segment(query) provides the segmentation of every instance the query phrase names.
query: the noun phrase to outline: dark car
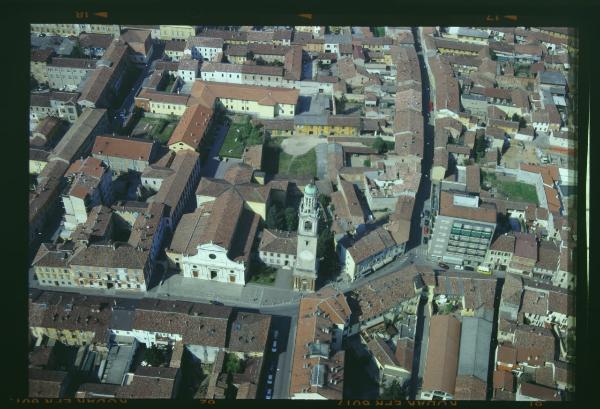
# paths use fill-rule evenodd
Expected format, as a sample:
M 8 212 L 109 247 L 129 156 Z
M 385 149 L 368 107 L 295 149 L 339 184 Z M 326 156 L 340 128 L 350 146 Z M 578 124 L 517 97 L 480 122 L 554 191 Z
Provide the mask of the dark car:
M 211 301 L 209 302 L 213 305 L 223 306 L 224 304 L 220 302 L 216 301 Z
M 446 270 L 449 269 L 449 265 L 445 264 L 447 263 L 440 262 L 439 261 L 438 266 Z
M 474 267 L 470 266 L 464 266 L 464 269 L 468 271 L 475 271 Z
M 425 226 L 429 226 L 429 219 L 425 219 L 425 223 L 424 221 Z
M 423 239 L 423 244 L 427 244 L 428 243 L 428 239 L 429 238 L 425 237 Z
M 424 214 L 425 212 L 425 217 L 429 217 L 430 215 L 430 211 L 429 210 L 425 210 Z

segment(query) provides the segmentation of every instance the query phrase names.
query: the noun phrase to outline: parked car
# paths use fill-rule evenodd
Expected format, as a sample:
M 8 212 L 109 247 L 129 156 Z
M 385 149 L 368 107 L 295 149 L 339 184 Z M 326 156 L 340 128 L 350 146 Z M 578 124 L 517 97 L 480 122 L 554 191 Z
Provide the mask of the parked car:
M 430 217 L 431 214 L 429 210 L 425 210 L 424 213 L 425 213 L 425 217 Z
M 424 221 L 425 226 L 429 226 L 429 219 L 425 219 L 425 223 Z
M 267 384 L 270 385 L 274 384 L 273 383 L 273 376 L 272 374 L 268 374 L 267 380 Z
M 277 352 L 277 340 L 274 340 L 273 342 L 271 351 L 274 353 Z
M 272 388 L 268 388 L 266 392 L 266 394 L 265 398 L 268 399 L 272 399 L 272 392 L 273 394 Z
M 439 261 L 438 266 L 446 270 L 449 269 L 449 265 L 445 264 L 447 263 L 440 262 Z
M 273 339 L 277 340 L 275 339 L 277 339 L 279 334 L 278 330 L 274 330 L 273 335 Z
M 456 265 L 454 266 L 455 270 L 459 270 L 460 271 L 464 270 L 464 267 L 461 265 Z
M 470 266 L 464 266 L 464 270 L 471 271 L 475 271 L 474 267 Z

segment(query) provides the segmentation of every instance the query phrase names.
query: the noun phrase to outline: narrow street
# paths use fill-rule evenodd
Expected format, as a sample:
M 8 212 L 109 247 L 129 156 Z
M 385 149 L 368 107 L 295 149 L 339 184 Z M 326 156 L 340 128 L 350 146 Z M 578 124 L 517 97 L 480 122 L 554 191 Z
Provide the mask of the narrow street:
M 407 250 L 419 246 L 422 242 L 422 233 L 421 220 L 420 216 L 424 209 L 425 202 L 429 199 L 431 191 L 431 170 L 433 162 L 433 153 L 434 129 L 429 123 L 430 82 L 428 73 L 422 53 L 421 42 L 421 31 L 414 27 L 412 30 L 415 43 L 415 48 L 418 57 L 421 72 L 422 90 L 422 100 L 424 127 L 424 147 L 423 158 L 421 162 L 421 181 L 416 195 L 410 234 L 407 246 Z

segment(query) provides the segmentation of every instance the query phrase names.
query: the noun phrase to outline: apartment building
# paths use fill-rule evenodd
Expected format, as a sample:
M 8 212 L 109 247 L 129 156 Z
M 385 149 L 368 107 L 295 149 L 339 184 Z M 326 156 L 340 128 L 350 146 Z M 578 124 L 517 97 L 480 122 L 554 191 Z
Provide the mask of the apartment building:
M 462 195 L 442 191 L 440 195 L 440 210 L 432 225 L 433 234 L 429 246 L 429 253 L 433 260 L 454 264 L 476 266 L 484 262 L 486 253 L 489 248 L 496 226 L 496 210 L 495 205 L 479 204 L 479 197 Z

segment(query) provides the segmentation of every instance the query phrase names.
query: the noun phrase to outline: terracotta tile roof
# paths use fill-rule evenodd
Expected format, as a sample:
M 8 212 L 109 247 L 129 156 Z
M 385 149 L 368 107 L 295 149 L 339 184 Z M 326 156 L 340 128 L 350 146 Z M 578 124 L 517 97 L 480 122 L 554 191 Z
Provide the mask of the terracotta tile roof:
M 262 166 L 262 163 L 264 147 L 261 143 L 260 145 L 254 145 L 245 147 L 242 157 L 243 163 L 248 165 L 252 167 L 252 169 L 257 170 L 261 170 Z
M 179 369 L 173 368 L 140 367 L 135 373 L 130 384 L 121 386 L 116 392 L 116 398 L 147 399 L 171 399 L 174 393 L 176 374 Z
M 483 205 L 477 208 L 473 208 L 462 206 L 454 205 L 453 200 L 454 195 L 451 193 L 443 191 L 440 197 L 440 214 L 446 216 L 455 217 L 491 223 L 496 223 L 496 211 L 495 206 L 485 207 Z
M 515 238 L 513 235 L 506 234 L 499 236 L 491 243 L 490 250 L 499 251 L 509 253 L 514 253 L 515 245 Z
M 255 101 L 260 105 L 273 106 L 276 104 L 287 104 L 296 105 L 300 90 L 292 89 L 267 87 L 222 83 L 199 81 L 198 79 L 193 86 L 191 93 L 191 99 L 205 106 L 212 108 L 214 104 L 215 98 L 219 98 L 238 99 L 250 101 Z
M 186 46 L 186 42 L 179 40 L 169 40 L 165 42 L 165 51 L 169 51 L 182 52 L 185 50 Z
M 274 45 L 270 44 L 258 44 L 252 43 L 254 44 L 248 44 L 247 50 L 252 52 L 256 56 L 268 55 L 271 56 L 273 55 L 278 56 L 284 56 L 293 48 L 289 46 Z M 234 47 L 233 45 L 229 47 Z
M 120 38 L 125 42 L 132 48 L 134 52 L 140 53 L 146 55 L 149 51 L 151 44 L 150 38 L 151 36 L 151 30 L 137 30 L 127 29 L 121 34 Z
M 369 339 L 366 346 L 368 350 L 382 366 L 398 366 L 398 363 L 392 350 L 383 339 L 378 337 L 373 338 Z
M 179 143 L 183 143 L 194 149 L 198 149 L 201 144 L 211 121 L 213 114 L 213 110 L 199 104 L 188 106 L 188 107 L 180 119 L 168 142 L 169 146 Z
M 575 316 L 575 296 L 571 293 L 567 293 L 559 291 L 550 291 L 548 294 L 548 310 L 551 312 L 555 312 L 567 315 L 568 316 Z
M 542 292 L 534 291 L 525 289 L 523 293 L 523 298 L 520 312 L 534 314 L 542 316 L 546 316 L 548 313 L 548 295 Z
M 97 136 L 92 150 L 92 154 L 104 156 L 124 158 L 134 160 L 150 161 L 155 148 L 155 142 L 136 139 L 111 137 L 109 136 Z
M 92 70 L 96 68 L 96 61 L 88 58 L 71 58 L 62 57 L 58 58 L 54 58 L 49 66 L 53 67 L 64 68 L 68 68 L 83 69 Z
M 414 340 L 407 338 L 402 338 L 397 341 L 396 346 L 395 357 L 397 362 L 400 367 L 410 372 L 412 371 L 412 367 L 414 356 Z
M 138 99 L 146 99 L 153 102 L 180 105 L 187 105 L 190 98 L 188 95 L 167 93 L 169 92 L 156 91 L 147 88 L 143 88 L 135 98 Z M 176 70 L 178 68 L 173 68 Z
M 397 245 L 390 233 L 382 227 L 380 227 L 372 231 L 360 238 L 347 248 L 348 253 L 352 256 L 354 263 L 358 264 L 370 257 Z
M 528 362 L 529 365 L 536 366 L 542 365 L 545 362 L 552 362 L 555 358 L 555 353 L 556 349 L 554 336 L 551 330 L 544 328 L 526 325 L 519 325 L 515 330 L 515 340 L 514 344 L 517 351 L 517 362 Z
M 532 260 L 537 261 L 538 247 L 536 239 L 534 235 L 521 233 L 522 234 L 515 234 L 516 238 L 514 255 L 519 257 L 526 258 Z
M 216 48 L 221 49 L 223 48 L 224 42 L 222 38 L 210 37 L 197 36 L 193 36 L 188 38 L 185 42 L 184 49 L 190 49 L 194 47 Z
M 61 292 L 42 292 L 30 299 L 29 306 L 29 327 L 53 328 L 59 330 L 74 330 L 94 333 L 93 342 L 103 344 L 108 341 L 107 336 L 112 313 L 110 306 L 113 299 L 97 296 L 87 296 L 78 294 Z
M 281 254 L 287 254 L 296 255 L 297 247 L 297 234 L 294 232 L 289 232 L 277 230 L 272 230 L 265 228 L 263 231 L 261 240 L 259 246 L 259 251 L 270 252 Z
M 415 287 L 415 279 L 419 276 L 421 272 L 427 272 L 428 268 L 411 265 L 388 275 L 371 281 L 355 289 L 349 296 L 358 304 L 359 308 L 355 316 L 358 322 L 367 321 L 385 312 L 403 302 L 414 298 L 417 294 Z
M 495 370 L 493 374 L 493 384 L 494 388 L 511 392 L 515 392 L 515 378 L 512 372 L 501 370 Z
M 47 370 L 30 368 L 28 371 L 28 378 L 29 392 L 28 397 L 33 398 L 62 398 L 61 391 L 68 381 L 68 373 L 64 371 Z
M 481 380 L 474 376 L 461 375 L 457 376 L 455 388 L 454 399 L 459 400 L 478 400 L 485 401 L 487 394 L 487 383 Z
M 308 392 L 317 393 L 326 398 L 333 399 L 338 399 L 342 398 L 344 375 L 344 351 L 338 351 L 332 350 L 333 344 L 332 340 L 333 328 L 336 322 L 345 324 L 350 314 L 350 308 L 342 294 L 335 295 L 327 291 L 323 294 L 311 294 L 301 300 L 296 332 L 295 348 L 293 354 L 290 385 L 290 395 Z M 336 314 L 332 315 L 331 307 L 336 305 L 340 307 L 334 307 Z M 346 312 L 338 319 L 338 314 L 342 311 Z M 324 304 L 330 305 L 323 309 Z M 330 312 L 324 311 L 329 308 Z
M 70 266 L 96 267 L 109 268 L 123 268 L 144 270 L 149 256 L 149 251 L 138 250 L 128 244 L 124 245 L 115 244 L 115 248 L 111 245 L 92 245 L 82 248 L 80 251 L 76 252 L 70 262 Z
M 443 391 L 450 394 L 454 394 L 458 367 L 458 358 L 461 324 L 457 319 L 449 315 L 436 315 L 431 317 L 430 324 L 429 342 L 422 389 L 430 391 Z
M 244 312 L 239 311 L 232 316 L 232 320 L 230 328 L 228 349 L 233 352 L 256 353 L 263 353 L 266 347 L 271 323 L 271 316 L 259 314 Z
M 507 365 L 517 365 L 517 351 L 515 347 L 510 344 L 499 344 L 497 351 L 497 362 Z
M 545 401 L 561 401 L 562 399 L 558 390 L 527 382 L 520 384 L 520 395 L 526 396 L 540 400 Z
M 64 177 L 68 177 L 77 174 L 83 174 L 92 177 L 101 178 L 106 170 L 101 160 L 93 157 L 87 157 L 84 159 L 79 159 L 72 163 L 67 170 Z
M 31 56 L 30 58 L 32 62 L 46 62 L 46 63 L 51 61 L 51 58 L 54 54 L 54 50 L 51 48 L 47 48 L 43 49 L 31 50 Z
M 557 271 L 559 266 L 560 248 L 558 244 L 551 241 L 544 240 L 540 242 L 540 245 L 538 251 L 538 258 L 536 263 L 536 267 L 552 271 L 552 272 Z
M 79 46 L 83 48 L 98 48 L 107 49 L 113 41 L 114 36 L 110 34 L 84 33 L 79 34 Z
M 297 81 L 301 80 L 303 57 L 303 51 L 301 46 L 297 45 L 293 45 L 289 51 L 285 55 L 284 65 L 285 71 L 285 79 Z
M 171 176 L 167 176 L 163 181 L 154 201 L 160 203 L 167 204 L 170 208 L 170 212 L 174 212 L 188 184 L 192 190 L 195 188 L 193 171 L 197 168 L 199 160 L 199 154 L 193 151 L 187 150 L 177 151 L 174 157 L 173 161 L 169 167 L 175 171 Z
M 138 330 L 175 334 L 180 334 L 184 344 L 225 348 L 229 317 L 232 311 L 230 307 L 217 306 L 180 301 L 147 299 L 142 299 L 139 303 L 135 311 L 132 327 Z
M 567 363 L 562 361 L 554 361 L 554 380 L 558 383 L 563 383 L 569 385 L 575 385 L 575 368 L 574 364 Z

